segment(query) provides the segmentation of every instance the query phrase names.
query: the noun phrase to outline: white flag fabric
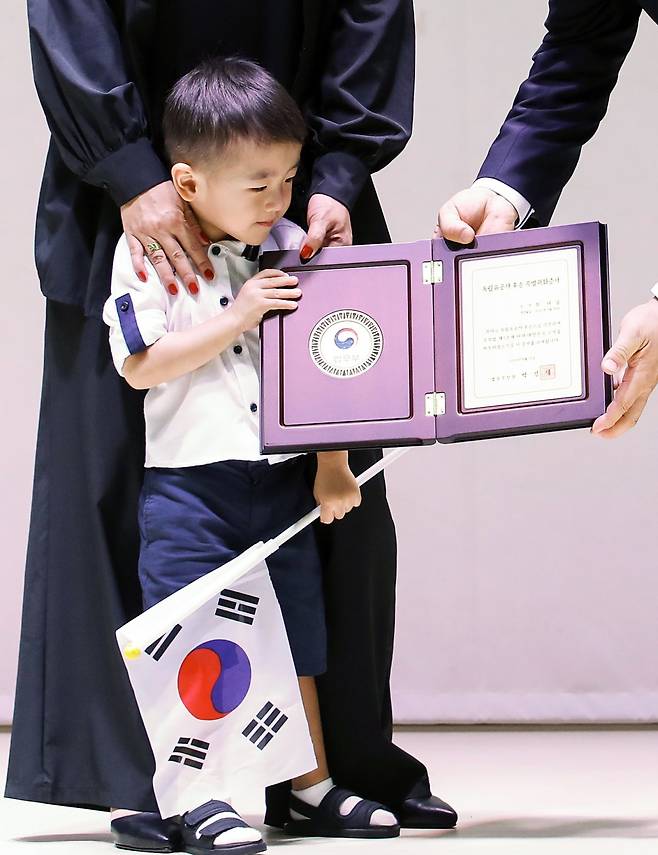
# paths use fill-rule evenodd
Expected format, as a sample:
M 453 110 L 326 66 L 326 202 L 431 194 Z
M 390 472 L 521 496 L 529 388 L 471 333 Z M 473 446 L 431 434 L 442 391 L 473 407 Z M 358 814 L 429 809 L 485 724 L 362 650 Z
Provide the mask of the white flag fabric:
M 162 817 L 176 815 L 214 798 L 222 798 L 239 785 L 264 786 L 297 777 L 317 766 L 281 612 L 264 559 L 244 571 L 241 563 L 239 577 L 229 564 L 198 581 L 202 585 L 211 583 L 219 593 L 183 617 L 174 609 L 176 623 L 163 635 L 142 650 L 130 653 L 133 639 L 152 619 L 148 611 L 117 631 L 117 638 L 155 757 L 154 791 Z M 160 621 L 167 600 L 155 606 Z

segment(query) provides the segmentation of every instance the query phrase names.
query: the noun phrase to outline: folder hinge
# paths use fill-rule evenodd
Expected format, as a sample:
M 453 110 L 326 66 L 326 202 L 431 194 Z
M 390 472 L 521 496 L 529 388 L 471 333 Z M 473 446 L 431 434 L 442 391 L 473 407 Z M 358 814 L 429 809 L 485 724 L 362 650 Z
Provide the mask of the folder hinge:
M 437 416 L 444 415 L 446 411 L 445 393 L 439 392 L 433 392 L 425 394 L 425 412 L 426 416 Z
M 443 261 L 429 261 L 422 264 L 423 285 L 439 284 L 443 282 Z

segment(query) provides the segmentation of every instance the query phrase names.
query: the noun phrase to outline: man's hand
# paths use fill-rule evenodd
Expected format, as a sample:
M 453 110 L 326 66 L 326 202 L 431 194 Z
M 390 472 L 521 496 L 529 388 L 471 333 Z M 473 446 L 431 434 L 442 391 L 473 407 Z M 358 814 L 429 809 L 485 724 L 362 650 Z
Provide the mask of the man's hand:
M 177 193 L 171 181 L 165 181 L 131 200 L 121 207 L 121 218 L 128 242 L 135 272 L 142 282 L 146 282 L 147 276 L 144 266 L 145 253 L 153 265 L 162 284 L 173 294 L 178 292 L 174 272 L 183 281 L 190 292 L 194 294 L 198 291 L 196 275 L 188 256 L 190 257 L 203 276 L 210 281 L 214 278 L 214 272 L 207 255 L 208 238 L 204 235 L 191 208 Z M 159 248 L 148 250 L 149 243 Z
M 658 300 L 653 299 L 632 309 L 622 320 L 619 336 L 602 361 L 602 368 L 608 375 L 615 375 L 626 369 L 623 378 L 607 411 L 595 421 L 592 430 L 594 435 L 606 438 L 614 438 L 624 433 L 637 423 L 652 392 L 658 382 Z
M 350 511 L 361 504 L 361 495 L 359 486 L 349 467 L 348 460 L 348 455 L 346 451 L 336 452 L 319 452 L 317 456 L 318 460 L 318 467 L 314 487 L 314 497 L 321 508 L 320 521 L 326 525 L 337 519 L 341 519 Z
M 308 260 L 324 246 L 343 246 L 352 244 L 352 233 L 350 213 L 346 207 L 332 197 L 322 194 L 314 194 L 309 201 L 307 212 L 308 232 L 300 250 L 300 256 L 302 260 Z
M 260 272 L 243 284 L 231 310 L 238 321 L 238 327 L 242 333 L 258 326 L 263 317 L 267 312 L 277 310 L 286 310 L 291 311 L 297 308 L 297 301 L 301 296 L 301 289 L 297 288 L 298 278 L 272 268 Z
M 490 189 L 479 187 L 473 187 L 460 191 L 443 205 L 438 214 L 438 222 L 433 236 L 442 236 L 446 239 L 464 244 L 470 244 L 476 235 L 490 234 L 513 230 L 518 217 L 515 207 L 507 200 Z

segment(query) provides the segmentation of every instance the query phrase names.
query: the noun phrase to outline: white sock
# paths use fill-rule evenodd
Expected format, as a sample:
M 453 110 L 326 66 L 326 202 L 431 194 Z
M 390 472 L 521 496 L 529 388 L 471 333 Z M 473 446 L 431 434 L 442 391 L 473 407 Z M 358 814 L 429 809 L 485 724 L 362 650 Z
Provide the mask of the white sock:
M 259 831 L 250 827 L 244 828 L 239 826 L 238 828 L 230 829 L 215 836 L 213 840 L 214 845 L 226 845 L 256 842 L 261 841 L 261 835 Z M 217 820 L 236 816 L 234 812 L 225 812 L 219 812 L 202 823 L 196 833 L 198 838 L 203 828 L 216 822 Z M 231 804 L 229 798 L 222 798 L 221 801 Z
M 335 785 L 331 776 L 315 785 L 300 790 L 292 789 L 293 794 L 306 803 L 314 807 L 318 806 L 324 797 Z M 371 815 L 370 826 L 391 826 L 397 824 L 397 818 L 389 811 L 378 809 Z M 345 799 L 340 806 L 339 811 L 342 816 L 347 816 L 362 799 L 357 796 L 352 796 Z M 305 817 L 291 810 L 291 817 L 296 820 L 303 820 Z
M 139 811 L 130 810 L 126 809 L 110 809 L 110 820 L 111 822 L 117 819 L 127 816 L 131 816 L 140 813 Z

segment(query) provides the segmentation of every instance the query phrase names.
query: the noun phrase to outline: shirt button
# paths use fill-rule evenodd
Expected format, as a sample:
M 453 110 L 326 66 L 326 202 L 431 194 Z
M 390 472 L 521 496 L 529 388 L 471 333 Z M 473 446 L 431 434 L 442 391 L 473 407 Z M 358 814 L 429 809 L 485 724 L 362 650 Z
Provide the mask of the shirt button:
M 233 350 L 235 354 L 239 355 L 241 354 L 243 349 L 241 345 L 238 345 L 234 346 Z
M 226 296 L 222 296 L 220 300 L 220 305 L 224 307 L 229 304 L 229 300 Z
M 123 300 L 125 301 L 121 302 L 120 307 L 119 307 L 122 312 L 126 312 L 128 310 L 129 306 L 129 305 L 128 301 Z
M 221 247 L 216 245 L 213 245 L 211 251 L 215 256 L 219 256 L 221 253 Z
M 256 403 L 252 403 L 250 406 L 250 409 L 252 413 L 258 412 L 257 411 L 258 407 Z

